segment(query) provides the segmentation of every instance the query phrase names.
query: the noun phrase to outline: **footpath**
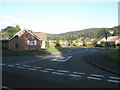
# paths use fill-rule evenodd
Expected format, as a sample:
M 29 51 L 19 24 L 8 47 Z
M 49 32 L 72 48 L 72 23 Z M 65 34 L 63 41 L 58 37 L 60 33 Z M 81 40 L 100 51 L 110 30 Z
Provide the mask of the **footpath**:
M 104 56 L 104 54 L 92 54 L 94 55 L 90 55 L 86 56 L 86 60 L 92 64 L 93 65 L 101 69 L 114 73 L 120 75 L 120 62 L 116 61 L 114 61 L 111 59 Z M 116 53 L 116 54 L 120 54 L 118 53 L 120 52 Z

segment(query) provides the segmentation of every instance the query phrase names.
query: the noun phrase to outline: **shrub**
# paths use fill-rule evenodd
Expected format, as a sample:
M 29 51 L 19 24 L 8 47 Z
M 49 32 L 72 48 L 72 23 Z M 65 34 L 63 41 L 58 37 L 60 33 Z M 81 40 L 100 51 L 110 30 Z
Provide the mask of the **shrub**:
M 80 45 L 77 43 L 75 43 L 75 46 L 79 47 Z
M 120 49 L 120 47 L 119 46 L 115 46 L 115 49 Z
M 87 43 L 83 43 L 83 46 L 87 46 L 88 44 Z
M 56 43 L 55 47 L 60 47 L 62 46 L 58 43 Z

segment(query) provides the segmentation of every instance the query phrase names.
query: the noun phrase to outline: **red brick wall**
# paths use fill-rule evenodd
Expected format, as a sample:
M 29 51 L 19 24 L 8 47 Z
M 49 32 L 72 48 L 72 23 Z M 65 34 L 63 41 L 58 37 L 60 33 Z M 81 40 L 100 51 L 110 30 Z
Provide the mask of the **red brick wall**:
M 9 41 L 9 46 L 11 50 L 16 50 L 15 44 L 16 45 L 17 42 L 19 46 L 19 48 L 17 50 L 39 50 L 40 48 L 40 40 L 39 40 L 26 31 L 22 31 L 18 36 L 18 39 L 16 39 L 14 38 Z M 36 40 L 37 44 L 38 45 L 27 45 L 27 41 L 29 40 Z

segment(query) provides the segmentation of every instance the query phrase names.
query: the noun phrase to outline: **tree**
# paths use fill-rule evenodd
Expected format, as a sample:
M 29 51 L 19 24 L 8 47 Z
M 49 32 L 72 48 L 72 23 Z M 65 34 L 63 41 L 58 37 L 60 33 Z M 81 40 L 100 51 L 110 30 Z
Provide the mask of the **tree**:
M 20 28 L 17 24 L 16 27 L 11 28 L 7 28 L 6 31 L 3 32 L 3 37 L 9 37 L 9 38 L 13 36 L 15 36 L 13 35 L 20 31 Z

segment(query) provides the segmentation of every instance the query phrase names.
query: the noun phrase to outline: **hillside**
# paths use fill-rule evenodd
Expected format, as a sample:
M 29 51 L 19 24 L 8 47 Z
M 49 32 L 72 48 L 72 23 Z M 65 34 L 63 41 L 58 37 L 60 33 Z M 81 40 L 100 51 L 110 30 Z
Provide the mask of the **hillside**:
M 86 38 L 96 38 L 103 37 L 105 32 L 109 32 L 111 30 L 114 32 L 113 35 L 113 36 L 118 35 L 120 35 L 120 26 L 116 26 L 112 28 L 92 28 L 81 30 L 69 32 L 58 34 L 47 34 L 47 38 L 51 40 L 69 40 L 70 39 L 75 40 L 82 37 L 83 39 Z M 110 33 L 108 33 L 110 35 L 111 37 Z

